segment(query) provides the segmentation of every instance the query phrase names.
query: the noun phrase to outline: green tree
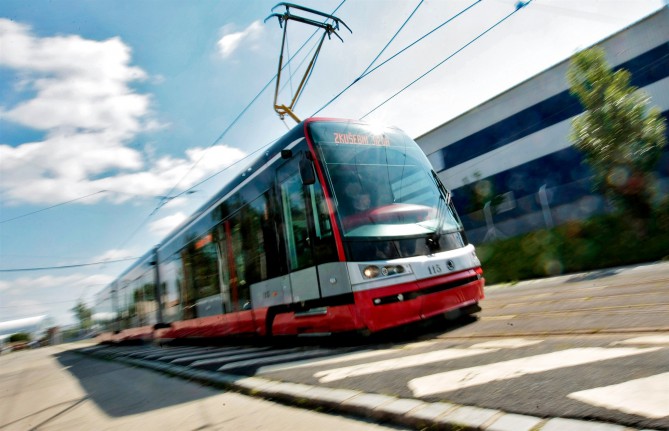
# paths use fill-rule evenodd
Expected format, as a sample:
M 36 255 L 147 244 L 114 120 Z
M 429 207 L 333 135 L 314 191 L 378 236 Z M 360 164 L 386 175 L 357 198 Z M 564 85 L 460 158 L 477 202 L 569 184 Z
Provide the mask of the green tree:
M 80 299 L 77 303 L 71 310 L 75 315 L 80 324 L 80 329 L 86 330 L 91 328 L 92 324 L 92 310 L 86 306 L 84 302 Z
M 571 140 L 582 153 L 593 171 L 597 187 L 615 203 L 617 207 L 637 219 L 646 219 L 652 211 L 653 170 L 660 158 L 666 142 L 665 133 L 666 128 L 665 121 L 657 108 L 649 108 L 650 97 L 630 84 L 631 74 L 623 69 L 613 71 L 605 59 L 605 51 L 598 46 L 583 51 L 573 56 L 567 76 L 570 86 L 570 92 L 578 98 L 586 111 L 572 121 Z
M 9 338 L 9 343 L 18 342 L 28 342 L 32 339 L 31 338 L 30 334 L 26 333 L 14 333 L 16 334 L 12 334 Z

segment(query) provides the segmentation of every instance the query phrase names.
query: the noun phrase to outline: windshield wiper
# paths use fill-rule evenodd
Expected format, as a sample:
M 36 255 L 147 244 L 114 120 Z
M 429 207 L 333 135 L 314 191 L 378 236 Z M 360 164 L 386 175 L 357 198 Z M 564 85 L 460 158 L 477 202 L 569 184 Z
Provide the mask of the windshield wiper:
M 445 222 L 445 213 L 447 212 L 452 200 L 452 194 L 442 183 L 433 169 L 431 172 L 434 181 L 440 191 L 439 200 L 436 217 L 437 221 L 436 226 L 434 231 L 426 237 L 426 245 L 432 254 L 440 250 L 440 240 L 443 233 L 443 229 Z

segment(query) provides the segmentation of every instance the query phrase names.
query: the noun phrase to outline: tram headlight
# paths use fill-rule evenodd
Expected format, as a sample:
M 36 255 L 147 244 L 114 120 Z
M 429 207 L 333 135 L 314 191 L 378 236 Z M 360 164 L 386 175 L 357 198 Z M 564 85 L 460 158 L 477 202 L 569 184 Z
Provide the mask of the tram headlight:
M 402 265 L 385 265 L 381 266 L 373 265 L 362 266 L 362 264 L 360 268 L 362 274 L 365 279 L 372 279 L 376 278 L 380 276 L 391 276 L 405 273 L 408 270 Z
M 378 277 L 380 273 L 380 270 L 378 266 L 372 265 L 370 265 L 365 267 L 362 271 L 363 276 L 368 279 L 370 279 Z

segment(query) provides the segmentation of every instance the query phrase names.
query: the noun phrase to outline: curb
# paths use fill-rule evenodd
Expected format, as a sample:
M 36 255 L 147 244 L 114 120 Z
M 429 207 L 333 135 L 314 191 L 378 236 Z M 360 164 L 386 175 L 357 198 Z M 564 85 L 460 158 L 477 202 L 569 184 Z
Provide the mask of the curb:
M 464 431 L 651 431 L 636 429 L 614 424 L 561 418 L 543 418 L 504 412 L 499 410 L 460 405 L 443 402 L 430 403 L 415 399 L 409 399 L 345 389 L 337 389 L 293 383 L 275 381 L 257 377 L 243 377 L 182 366 L 125 357 L 118 355 L 96 352 L 96 347 L 71 351 L 75 353 L 149 369 L 209 386 L 232 390 L 251 396 L 258 396 L 298 407 L 311 408 L 321 408 L 333 412 L 366 419 L 372 419 L 415 429 L 429 428 Z

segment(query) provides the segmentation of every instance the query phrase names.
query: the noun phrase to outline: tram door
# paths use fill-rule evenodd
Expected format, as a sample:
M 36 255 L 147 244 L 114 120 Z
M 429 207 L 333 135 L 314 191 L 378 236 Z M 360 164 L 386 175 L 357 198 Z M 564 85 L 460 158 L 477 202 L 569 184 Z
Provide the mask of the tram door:
M 282 205 L 282 217 L 287 256 L 290 273 L 289 277 L 292 291 L 293 302 L 300 302 L 320 298 L 320 293 L 317 270 L 313 253 L 312 236 L 313 225 L 310 221 L 310 213 L 307 203 L 307 193 L 312 193 L 311 189 L 313 186 L 304 186 L 301 181 L 296 160 L 292 160 L 280 168 L 278 173 Z

